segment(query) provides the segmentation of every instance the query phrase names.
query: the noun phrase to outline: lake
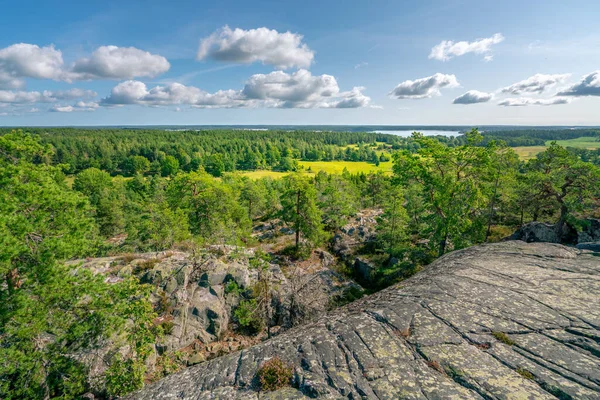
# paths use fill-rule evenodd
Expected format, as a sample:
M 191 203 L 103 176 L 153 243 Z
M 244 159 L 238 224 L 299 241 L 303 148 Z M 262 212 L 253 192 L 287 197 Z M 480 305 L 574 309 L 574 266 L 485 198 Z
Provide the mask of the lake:
M 434 130 L 417 130 L 425 136 L 458 136 L 462 134 L 458 131 Z M 375 130 L 371 133 L 375 133 L 390 134 L 405 137 L 410 137 L 414 131 L 412 130 Z

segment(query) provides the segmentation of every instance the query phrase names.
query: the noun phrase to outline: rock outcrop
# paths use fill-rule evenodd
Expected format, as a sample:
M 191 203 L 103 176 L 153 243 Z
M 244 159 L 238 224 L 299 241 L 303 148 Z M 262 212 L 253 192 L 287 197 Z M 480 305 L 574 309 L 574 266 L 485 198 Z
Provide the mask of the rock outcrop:
M 591 253 L 554 244 L 513 241 L 475 247 L 451 253 L 441 258 L 410 279 L 380 292 L 335 310 L 309 325 L 300 326 L 253 347 L 194 366 L 148 386 L 128 398 L 133 399 L 292 399 L 305 397 L 363 399 L 600 399 L 600 258 Z M 256 371 L 261 364 L 275 355 L 295 366 L 292 386 L 275 392 L 257 392 Z
M 556 225 L 536 221 L 525 224 L 509 237 L 510 240 L 521 240 L 529 243 L 534 242 L 559 243 L 566 244 L 576 244 L 578 241 L 578 233 L 573 227 L 568 224 L 564 224 L 562 236 L 560 238 L 557 232 Z

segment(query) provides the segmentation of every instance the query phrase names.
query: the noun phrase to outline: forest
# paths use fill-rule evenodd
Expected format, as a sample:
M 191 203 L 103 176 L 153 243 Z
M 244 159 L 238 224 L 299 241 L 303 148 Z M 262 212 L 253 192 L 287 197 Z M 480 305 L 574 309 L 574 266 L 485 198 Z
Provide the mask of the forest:
M 377 240 L 363 252 L 380 265 L 369 290 L 374 291 L 406 278 L 445 253 L 476 244 L 501 240 L 527 222 L 540 221 L 554 224 L 559 235 L 570 226 L 581 226 L 587 217 L 600 217 L 600 172 L 598 150 L 568 149 L 554 143 L 526 163 L 508 146 L 596 135 L 596 131 L 576 130 L 480 132 L 474 128 L 458 138 L 427 137 L 415 132 L 411 138 L 362 132 L 254 131 L 223 130 L 171 132 L 157 130 L 40 128 L 23 130 L 3 130 L 0 134 L 0 285 L 0 399 L 76 398 L 89 391 L 88 368 L 80 356 L 93 351 L 115 334 L 124 337 L 129 350 L 106 359 L 107 369 L 101 378 L 106 398 L 123 395 L 147 383 L 146 363 L 156 338 L 165 334 L 165 327 L 154 323 L 158 312 L 149 301 L 151 288 L 132 274 L 116 284 L 77 266 L 72 260 L 123 254 L 180 249 L 188 250 L 215 244 L 261 248 L 252 230 L 260 222 L 280 220 L 293 232 L 293 240 L 280 252 L 294 259 L 308 258 L 315 249 L 327 249 L 336 233 L 363 209 L 378 209 Z M 393 162 L 392 173 L 307 173 L 298 169 L 298 160 Z M 282 179 L 248 179 L 240 171 L 265 169 L 289 172 Z M 235 313 L 241 324 L 260 317 L 252 306 Z M 254 293 L 243 306 L 255 305 L 260 292 Z M 259 251 L 254 263 L 260 265 L 262 256 Z

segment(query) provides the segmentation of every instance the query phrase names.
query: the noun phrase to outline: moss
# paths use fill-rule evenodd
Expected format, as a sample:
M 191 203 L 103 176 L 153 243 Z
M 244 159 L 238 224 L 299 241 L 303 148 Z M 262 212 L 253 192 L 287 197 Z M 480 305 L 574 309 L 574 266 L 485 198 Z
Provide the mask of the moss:
M 291 385 L 293 374 L 293 367 L 276 356 L 264 363 L 259 369 L 257 373 L 257 377 L 260 384 L 261 389 L 265 391 L 274 391 Z
M 534 376 L 531 372 L 526 369 L 520 367 L 516 369 L 516 372 L 520 374 L 523 378 L 530 380 L 534 380 Z
M 512 341 L 508 335 L 502 332 L 492 332 L 492 336 L 498 340 L 499 341 L 507 345 L 511 346 L 515 344 L 515 343 L 513 340 Z
M 573 398 L 572 396 L 565 392 L 561 389 L 555 386 L 550 385 L 542 382 L 541 386 L 544 390 L 558 398 L 560 400 L 572 400 Z

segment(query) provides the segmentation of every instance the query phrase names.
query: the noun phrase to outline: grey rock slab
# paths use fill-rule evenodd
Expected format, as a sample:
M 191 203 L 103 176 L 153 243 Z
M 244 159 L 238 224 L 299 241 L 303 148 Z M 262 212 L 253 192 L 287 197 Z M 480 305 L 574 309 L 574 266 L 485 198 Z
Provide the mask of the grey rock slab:
M 330 312 L 307 325 L 297 327 L 253 347 L 196 365 L 156 382 L 129 396 L 130 399 L 278 399 L 320 398 L 327 399 L 553 399 L 559 398 L 600 399 L 600 258 L 591 253 L 555 244 L 509 241 L 465 249 L 445 255 L 413 277 L 399 284 Z M 263 392 L 256 386 L 256 373 L 261 364 L 273 357 L 279 357 L 294 366 L 294 378 L 291 386 L 275 392 Z

